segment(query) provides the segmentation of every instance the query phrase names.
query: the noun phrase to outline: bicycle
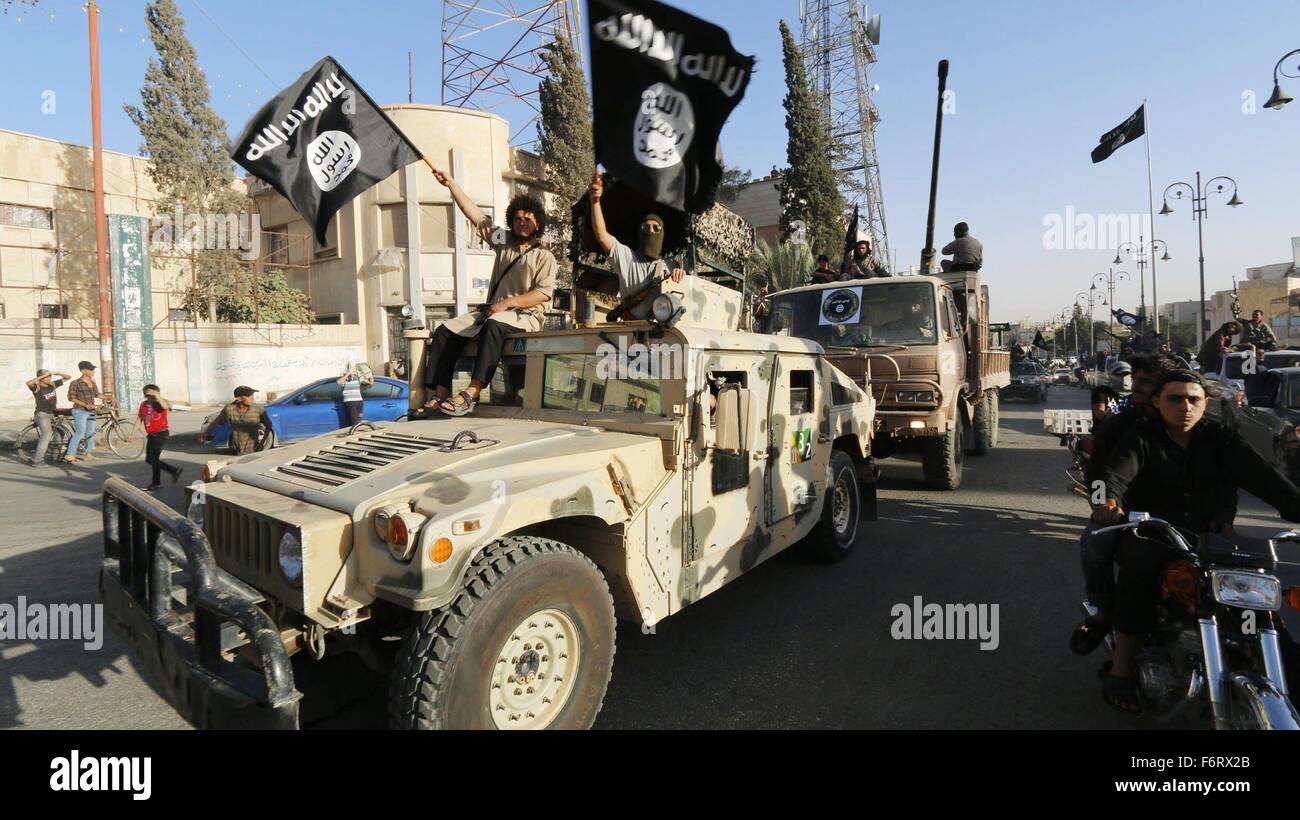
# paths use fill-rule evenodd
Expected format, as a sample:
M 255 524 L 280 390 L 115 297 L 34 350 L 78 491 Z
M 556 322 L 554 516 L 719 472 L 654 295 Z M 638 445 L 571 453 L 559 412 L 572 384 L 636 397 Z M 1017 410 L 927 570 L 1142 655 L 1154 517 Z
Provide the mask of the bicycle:
M 134 423 L 117 416 L 115 405 L 111 399 L 105 399 L 102 407 L 97 407 L 96 411 L 94 440 L 97 446 L 105 446 L 119 458 L 129 460 L 139 458 L 145 450 L 145 436 L 140 436 L 133 440 L 128 440 Z M 54 414 L 52 421 L 52 437 L 46 452 L 46 458 L 62 459 L 68 441 L 74 434 L 75 430 L 70 410 L 62 408 Z M 20 431 L 15 442 L 15 447 L 28 461 L 32 461 L 40 433 L 37 424 L 33 421 Z

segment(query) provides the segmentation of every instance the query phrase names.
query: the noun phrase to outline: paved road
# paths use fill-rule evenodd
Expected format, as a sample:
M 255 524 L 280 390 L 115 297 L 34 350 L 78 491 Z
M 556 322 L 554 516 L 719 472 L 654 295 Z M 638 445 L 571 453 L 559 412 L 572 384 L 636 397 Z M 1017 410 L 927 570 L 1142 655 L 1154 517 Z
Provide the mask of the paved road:
M 1103 706 L 1094 672 L 1099 659 L 1078 659 L 1065 647 L 1080 592 L 1077 545 L 1084 505 L 1064 490 L 1067 453 L 1041 431 L 1042 405 L 1004 404 L 1000 448 L 983 457 L 968 459 L 965 483 L 958 493 L 937 493 L 922 487 L 919 463 L 884 461 L 879 521 L 864 527 L 857 549 L 846 561 L 829 567 L 784 554 L 661 624 L 652 636 L 621 624 L 614 673 L 598 728 L 1122 728 L 1137 725 Z M 5 456 L 0 466 L 0 601 L 96 602 L 98 488 L 106 473 L 148 479 L 144 463 L 122 463 L 109 456 L 89 468 L 28 468 Z M 74 643 L 0 641 L 0 727 L 77 728 L 181 728 L 185 725 L 143 679 L 122 644 L 107 629 L 103 649 L 91 652 Z M 307 721 L 315 725 L 338 727 L 383 725 L 382 682 L 343 656 L 302 676 Z M 894 640 L 891 609 L 918 596 L 926 603 L 998 604 L 1000 642 L 994 651 L 982 651 L 976 641 Z M 1257 501 L 1245 498 L 1240 526 L 1259 535 L 1277 530 L 1277 519 Z M 1053 388 L 1048 407 L 1084 407 L 1086 393 L 1072 388 Z M 203 453 L 191 436 L 175 457 L 196 475 Z M 197 414 L 175 414 L 174 430 L 192 433 L 198 426 Z M 180 488 L 167 487 L 162 497 L 179 506 Z M 351 691 L 339 693 L 339 679 L 347 680 Z M 322 682 L 334 682 L 326 699 Z

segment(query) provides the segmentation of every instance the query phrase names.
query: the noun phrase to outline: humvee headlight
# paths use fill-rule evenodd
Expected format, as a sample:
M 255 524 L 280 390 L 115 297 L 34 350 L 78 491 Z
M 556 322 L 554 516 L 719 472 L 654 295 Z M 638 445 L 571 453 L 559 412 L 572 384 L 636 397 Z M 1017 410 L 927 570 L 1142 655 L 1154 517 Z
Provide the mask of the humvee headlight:
M 301 586 L 303 571 L 302 541 L 293 529 L 286 531 L 281 538 L 278 547 L 278 560 L 280 569 L 285 579 L 293 586 Z
M 651 307 L 651 314 L 655 322 L 664 325 L 672 326 L 685 310 L 678 295 L 669 293 L 660 293 L 653 301 Z
M 201 484 L 193 487 L 193 491 L 187 509 L 186 517 L 201 529 L 204 527 L 204 492 Z
M 417 541 L 417 532 L 427 518 L 423 515 L 407 511 L 395 511 L 385 508 L 376 516 L 376 526 L 379 530 L 381 518 L 385 521 L 381 534 L 388 546 L 391 554 L 397 561 L 408 562 L 412 559 Z

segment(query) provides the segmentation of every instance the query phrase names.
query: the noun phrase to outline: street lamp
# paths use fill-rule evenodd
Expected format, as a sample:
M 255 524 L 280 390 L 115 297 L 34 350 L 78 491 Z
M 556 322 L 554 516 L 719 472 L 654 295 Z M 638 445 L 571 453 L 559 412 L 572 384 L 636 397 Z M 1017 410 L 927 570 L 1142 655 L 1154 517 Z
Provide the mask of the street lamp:
M 1139 314 L 1146 317 L 1144 292 L 1145 268 L 1149 261 L 1152 267 L 1153 295 L 1153 303 L 1155 314 L 1153 329 L 1155 333 L 1159 334 L 1159 306 L 1155 278 L 1155 255 L 1157 251 L 1164 251 L 1159 261 L 1172 261 L 1167 245 L 1163 240 L 1154 239 L 1147 243 L 1141 235 L 1138 243 L 1126 242 L 1119 246 L 1113 264 L 1118 265 L 1122 263 L 1122 253 L 1128 253 L 1134 256 L 1139 269 L 1140 289 L 1140 306 Z
M 1205 275 L 1203 237 L 1203 221 L 1207 214 L 1207 197 L 1213 184 L 1215 193 L 1222 193 L 1230 183 L 1233 194 L 1226 204 L 1234 208 L 1243 204 L 1238 195 L 1236 181 L 1229 177 L 1221 176 L 1209 179 L 1202 188 L 1201 181 L 1201 172 L 1197 171 L 1195 187 L 1185 182 L 1176 182 L 1168 186 L 1162 195 L 1163 206 L 1159 214 L 1166 215 L 1173 213 L 1168 202 L 1168 193 L 1175 188 L 1175 198 L 1180 200 L 1184 197 L 1183 188 L 1191 192 L 1194 217 L 1198 228 L 1198 256 L 1200 276 L 1200 297 L 1199 318 L 1201 333 L 1197 335 L 1197 345 L 1203 343 L 1208 331 L 1205 314 Z
M 1275 110 L 1279 110 L 1285 105 L 1292 102 L 1292 98 L 1282 90 L 1278 79 L 1279 73 L 1290 78 L 1300 78 L 1300 74 L 1292 75 L 1280 70 L 1283 62 L 1292 56 L 1300 55 L 1300 49 L 1295 49 L 1282 57 L 1275 66 L 1274 73 L 1274 85 L 1272 93 L 1269 99 L 1263 106 Z
M 1092 284 L 1089 291 L 1085 292 L 1079 292 L 1076 297 L 1076 304 L 1080 298 L 1087 300 L 1089 313 L 1090 351 L 1093 363 L 1096 359 L 1095 332 L 1095 326 L 1093 316 L 1094 306 L 1099 303 L 1095 300 L 1101 299 L 1100 304 L 1106 304 L 1106 298 L 1102 294 L 1098 292 L 1096 284 Z
M 1115 302 L 1113 292 L 1114 294 L 1115 284 L 1117 280 L 1125 280 L 1129 278 L 1127 272 L 1123 271 L 1116 271 L 1112 268 L 1107 272 L 1096 273 L 1094 277 L 1094 283 L 1098 281 L 1107 283 L 1108 293 L 1107 305 L 1113 310 Z M 1114 323 L 1112 314 L 1108 319 L 1108 327 L 1113 336 Z

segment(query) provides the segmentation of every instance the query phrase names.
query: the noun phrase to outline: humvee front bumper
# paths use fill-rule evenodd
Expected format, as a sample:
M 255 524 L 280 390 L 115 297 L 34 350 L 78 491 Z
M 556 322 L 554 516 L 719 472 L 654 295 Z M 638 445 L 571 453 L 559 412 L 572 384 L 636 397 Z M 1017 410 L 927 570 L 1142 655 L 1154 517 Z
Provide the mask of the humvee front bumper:
M 218 567 L 205 534 L 195 523 L 117 477 L 105 481 L 102 497 L 104 554 L 99 586 L 109 621 L 136 653 L 153 682 L 163 691 L 178 712 L 197 728 L 298 728 L 299 698 L 287 651 L 273 620 L 258 606 L 264 599 L 261 594 Z M 174 589 L 174 573 L 184 572 L 184 582 Z

